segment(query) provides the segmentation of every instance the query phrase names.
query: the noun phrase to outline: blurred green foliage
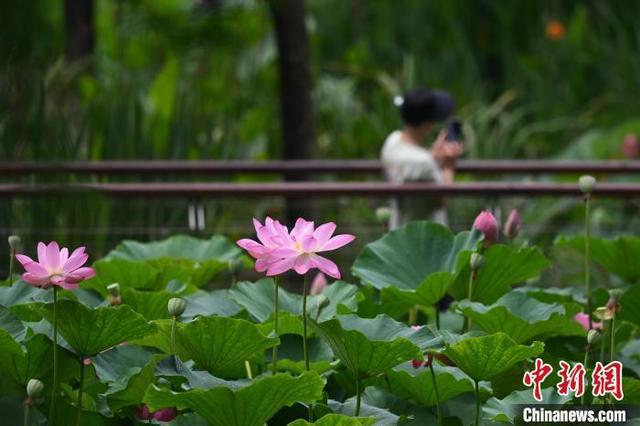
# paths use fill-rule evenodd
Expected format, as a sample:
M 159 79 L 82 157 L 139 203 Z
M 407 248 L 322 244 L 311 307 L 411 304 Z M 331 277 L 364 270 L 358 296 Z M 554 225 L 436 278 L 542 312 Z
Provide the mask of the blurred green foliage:
M 636 95 L 640 84 L 639 30 L 634 19 L 640 12 L 638 2 L 524 1 L 417 1 L 308 0 L 308 23 L 312 39 L 312 61 L 315 78 L 320 157 L 376 157 L 383 137 L 399 123 L 390 99 L 404 89 L 421 84 L 449 89 L 457 98 L 473 157 L 543 157 L 558 153 L 583 132 L 594 127 L 610 128 L 640 112 Z M 252 0 L 197 1 L 193 0 L 95 0 L 95 52 L 89 60 L 70 62 L 63 59 L 65 35 L 61 0 L 35 0 L 27 2 L 3 2 L 0 6 L 1 40 L 0 155 L 9 159 L 208 158 L 274 158 L 279 156 L 278 107 L 275 65 L 276 56 L 270 16 L 264 2 Z

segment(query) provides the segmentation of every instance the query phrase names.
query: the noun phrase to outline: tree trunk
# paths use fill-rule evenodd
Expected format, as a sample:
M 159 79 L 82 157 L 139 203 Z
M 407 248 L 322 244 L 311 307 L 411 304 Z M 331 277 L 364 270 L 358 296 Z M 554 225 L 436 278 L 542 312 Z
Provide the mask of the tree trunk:
M 64 7 L 65 26 L 66 36 L 66 57 L 69 59 L 79 59 L 91 55 L 94 48 L 94 0 L 64 0 Z
M 310 159 L 314 157 L 315 151 L 315 123 L 310 64 L 309 39 L 305 24 L 305 13 L 304 0 L 268 0 L 274 22 L 278 51 L 278 60 L 280 87 L 281 123 L 283 139 L 283 159 Z M 285 217 L 290 221 L 300 216 L 310 215 L 311 210 L 303 207 L 303 203 L 295 200 L 287 200 Z M 297 181 L 304 180 L 304 175 L 287 174 L 284 179 L 290 181 Z

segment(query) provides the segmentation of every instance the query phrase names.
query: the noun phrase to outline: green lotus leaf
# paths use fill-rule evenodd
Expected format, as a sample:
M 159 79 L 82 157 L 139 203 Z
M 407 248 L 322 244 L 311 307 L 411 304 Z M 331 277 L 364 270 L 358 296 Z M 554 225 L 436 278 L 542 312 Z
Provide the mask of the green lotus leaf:
M 12 335 L 6 330 L 0 328 L 0 371 L 17 384 L 24 386 L 32 378 L 44 379 L 50 371 L 52 367 L 50 360 L 52 353 L 52 347 L 51 343 L 47 337 L 43 335 L 34 335 L 25 339 L 22 345 L 16 341 Z
M 590 237 L 590 256 L 592 260 L 603 267 L 608 271 L 618 276 L 628 283 L 633 284 L 640 281 L 640 263 L 636 261 L 640 256 L 640 238 L 628 236 L 621 236 L 614 239 L 609 239 L 594 237 Z M 559 236 L 554 244 L 559 247 L 568 247 L 582 255 L 584 252 L 584 236 Z
M 97 377 L 103 383 L 109 383 L 113 391 L 125 388 L 130 377 L 139 373 L 144 367 L 150 363 L 155 352 L 149 349 L 140 346 L 132 345 L 125 345 L 123 346 L 117 346 L 92 358 L 92 363 Z
M 319 323 L 311 321 L 312 326 L 318 335 L 324 339 L 332 349 L 336 357 L 340 359 L 347 369 L 354 377 L 363 378 L 374 376 L 384 372 L 405 361 L 422 357 L 423 350 L 429 347 L 440 343 L 441 339 L 436 337 L 427 328 L 417 331 L 384 315 L 379 316 L 373 319 L 366 319 L 353 315 L 339 315 L 335 319 Z
M 506 294 L 489 307 L 480 303 L 463 300 L 456 305 L 458 310 L 464 315 L 471 319 L 473 324 L 488 333 L 503 332 L 507 334 L 518 343 L 530 342 L 535 337 L 545 335 L 575 335 L 586 336 L 585 330 L 572 318 L 579 310 L 567 313 L 562 305 L 556 303 L 552 304 L 543 303 L 532 297 L 522 292 L 511 292 Z
M 259 355 L 261 359 L 264 351 L 278 344 L 279 338 L 264 336 L 255 325 L 246 320 L 222 317 L 200 317 L 195 320 L 182 326 L 177 334 L 177 352 L 182 360 L 193 360 L 198 368 L 206 370 L 217 376 L 228 377 L 246 360 Z
M 242 250 L 225 237 L 214 235 L 209 240 L 199 239 L 185 235 L 176 235 L 160 241 L 148 242 L 144 243 L 131 240 L 125 240 L 105 256 L 105 258 L 115 258 L 146 261 L 148 260 L 166 258 L 182 258 L 198 261 L 217 260 L 225 263 L 233 259 L 237 259 L 242 257 Z
M 472 300 L 488 304 L 493 303 L 502 296 L 510 291 L 512 286 L 538 276 L 540 272 L 550 266 L 549 262 L 537 247 L 517 247 L 495 244 L 484 251 L 484 263 L 474 283 Z M 470 270 L 469 261 L 470 253 L 461 253 L 459 260 L 461 270 L 456 279 L 455 283 L 450 287 L 449 291 L 454 298 L 461 300 L 468 297 L 468 289 Z
M 227 289 L 215 290 L 211 292 L 207 292 L 200 290 L 192 294 L 182 297 L 186 303 L 186 308 L 182 317 L 186 319 L 191 319 L 197 316 L 209 316 L 213 315 L 229 317 L 233 317 L 242 311 L 242 307 L 229 298 Z
M 176 407 L 180 409 L 191 409 L 208 421 L 211 426 L 252 426 L 263 425 L 281 408 L 297 402 L 310 404 L 322 398 L 322 392 L 324 385 L 324 381 L 316 372 L 306 372 L 296 378 L 285 374 L 277 374 L 273 376 L 265 376 L 249 382 L 245 382 L 243 386 L 235 388 L 219 386 L 208 389 L 195 389 L 184 392 L 174 392 L 168 389 L 162 389 L 152 385 L 148 388 L 144 400 L 151 410 L 155 410 L 166 407 Z
M 383 288 L 381 291 L 382 304 L 391 303 L 403 303 L 407 308 L 416 305 L 431 306 L 437 303 L 447 292 L 449 288 L 455 281 L 455 274 L 448 272 L 436 272 L 431 274 L 414 290 L 406 290 L 391 286 Z
M 0 329 L 3 329 L 9 332 L 14 339 L 18 341 L 22 341 L 25 338 L 27 330 L 21 320 L 12 312 L 7 308 L 1 305 L 0 306 Z
M 140 371 L 128 378 L 125 386 L 118 386 L 121 384 L 111 384 L 104 394 L 106 396 L 108 404 L 111 410 L 115 412 L 125 407 L 137 405 L 141 404 L 148 387 L 156 381 L 155 368 L 155 362 L 151 362 L 143 367 Z
M 500 332 L 491 335 L 466 338 L 447 347 L 443 353 L 454 362 L 456 366 L 476 381 L 489 380 L 519 362 L 542 353 L 544 349 L 544 344 L 540 342 L 534 342 L 529 346 L 519 345 L 505 333 Z
M 78 356 L 83 358 L 93 356 L 105 350 L 113 347 L 121 343 L 141 338 L 155 331 L 155 327 L 149 323 L 140 315 L 134 312 L 129 306 L 123 305 L 115 307 L 102 307 L 95 309 L 91 309 L 78 302 L 69 300 L 60 300 L 58 304 L 58 329 L 60 334 Z M 41 312 L 49 322 L 52 322 L 53 314 L 53 303 L 42 306 Z
M 543 400 L 539 402 L 535 400 L 531 389 L 520 391 L 515 391 L 503 399 L 492 398 L 486 401 L 482 409 L 484 418 L 492 421 L 512 424 L 516 424 L 516 420 L 521 414 L 521 406 L 524 405 L 530 406 L 536 404 L 562 405 L 570 401 L 572 397 L 559 395 L 554 387 L 542 388 L 542 394 Z
M 628 288 L 624 293 L 620 301 L 621 308 L 619 315 L 621 319 L 634 323 L 636 325 L 640 326 L 640 286 L 635 285 Z
M 414 368 L 411 363 L 405 363 L 386 372 L 387 383 L 392 393 L 401 398 L 422 406 L 435 406 L 438 401 L 434 390 L 432 373 L 429 368 L 424 367 Z M 434 363 L 433 367 L 439 392 L 440 404 L 461 394 L 475 391 L 473 380 L 459 369 Z M 480 390 L 490 394 L 491 389 L 489 385 L 483 382 Z
M 168 319 L 170 316 L 167 308 L 168 300 L 176 296 L 164 291 L 141 291 L 129 288 L 122 292 L 122 299 L 123 303 L 131 307 L 134 311 L 138 313 L 148 320 L 163 319 Z
M 315 422 L 311 423 L 303 419 L 299 419 L 288 424 L 288 426 L 305 426 L 309 425 L 326 426 L 367 426 L 374 425 L 377 420 L 373 417 L 352 417 L 340 414 L 329 414 L 322 417 Z
M 118 283 L 122 292 L 127 289 L 150 290 L 160 290 L 164 288 L 165 283 L 160 275 L 160 270 L 144 262 L 126 259 L 116 258 L 111 259 L 100 259 L 93 264 L 93 267 L 96 271 L 96 277 L 82 282 L 82 288 L 92 289 L 98 292 L 104 297 L 108 295 L 107 286 L 113 283 Z
M 357 310 L 358 300 L 362 298 L 357 287 L 343 281 L 337 281 L 324 288 L 321 295 L 313 295 L 307 296 L 307 313 L 309 317 L 322 321 L 330 319 L 338 313 L 344 313 Z M 273 314 L 274 300 L 275 294 L 273 280 L 264 278 L 254 283 L 246 282 L 237 283 L 229 292 L 229 297 L 244 307 L 255 320 L 262 323 L 270 320 Z M 278 295 L 279 311 L 302 315 L 302 295 L 288 292 L 280 286 Z
M 468 250 L 473 250 L 483 236 L 477 231 L 466 231 L 455 235 L 446 227 L 439 224 L 423 221 L 410 223 L 396 230 L 390 232 L 378 240 L 367 244 L 354 263 L 352 270 L 353 274 L 361 279 L 364 284 L 369 284 L 378 289 L 382 289 L 393 286 L 401 290 L 415 291 L 423 284 L 430 274 L 437 272 L 455 272 L 459 253 Z M 436 294 L 442 292 L 443 281 L 439 280 L 428 285 L 436 288 L 430 289 L 422 288 L 424 294 Z
M 305 369 L 302 342 L 302 338 L 300 335 L 284 334 L 280 334 L 280 344 L 278 347 L 278 362 L 277 366 L 279 371 L 287 371 L 294 374 L 301 374 Z M 308 352 L 310 363 L 310 369 L 321 374 L 331 369 L 334 361 L 333 354 L 330 347 L 322 339 L 314 338 L 307 341 Z M 268 364 L 268 369 L 271 369 L 271 352 L 267 352 Z
M 373 418 L 375 419 L 374 426 L 394 426 L 398 424 L 400 420 L 399 416 L 385 409 L 370 405 L 365 402 L 361 402 L 360 416 Z M 330 409 L 336 414 L 349 415 L 354 416 L 356 405 L 356 397 L 352 397 L 343 402 L 333 400 L 329 400 L 327 403 Z M 369 387 L 363 392 L 366 394 Z

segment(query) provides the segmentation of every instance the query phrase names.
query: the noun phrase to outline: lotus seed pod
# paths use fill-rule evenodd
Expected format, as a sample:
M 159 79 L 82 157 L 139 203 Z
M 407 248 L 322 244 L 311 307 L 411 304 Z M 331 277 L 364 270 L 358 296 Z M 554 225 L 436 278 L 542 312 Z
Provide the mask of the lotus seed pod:
M 619 302 L 623 294 L 623 291 L 620 289 L 611 289 L 610 288 L 609 293 L 610 300 L 617 302 Z
M 381 224 L 385 224 L 389 222 L 391 215 L 391 211 L 389 207 L 381 206 L 383 207 L 379 207 L 375 210 L 375 214 L 377 222 Z
M 594 189 L 596 184 L 596 180 L 593 176 L 589 175 L 584 175 L 579 178 L 579 180 L 578 185 L 580 190 L 585 194 L 589 194 L 593 192 Z
M 183 299 L 179 298 L 171 298 L 168 302 L 168 310 L 171 316 L 177 317 L 183 314 L 186 308 L 186 303 Z
M 22 244 L 21 237 L 20 237 L 16 235 L 10 235 L 8 238 L 8 243 L 11 248 L 15 251 L 21 250 L 20 249 Z
M 600 335 L 600 334 L 597 330 L 593 329 L 590 329 L 587 335 L 587 341 L 589 345 L 591 345 L 597 341 Z
M 28 382 L 26 389 L 28 397 L 35 398 L 37 397 L 41 394 L 44 389 L 44 383 L 37 379 L 30 379 Z
M 477 253 L 472 253 L 471 257 L 470 258 L 470 266 L 473 271 L 476 271 L 482 267 L 484 263 L 484 258 L 481 254 Z
M 114 297 L 119 297 L 120 295 L 120 288 L 119 283 L 113 283 L 107 286 L 107 290 L 110 295 Z

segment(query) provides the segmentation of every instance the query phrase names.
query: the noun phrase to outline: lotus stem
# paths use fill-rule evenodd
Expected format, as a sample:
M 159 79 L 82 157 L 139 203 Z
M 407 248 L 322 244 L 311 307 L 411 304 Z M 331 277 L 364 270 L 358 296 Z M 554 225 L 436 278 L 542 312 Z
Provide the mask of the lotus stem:
M 10 249 L 9 262 L 9 268 L 7 280 L 7 284 L 10 285 L 12 284 L 13 271 L 14 265 L 14 259 L 16 252 L 16 251 L 13 247 Z
M 55 421 L 55 411 L 56 399 L 59 392 L 58 372 L 57 343 L 58 342 L 57 335 L 57 295 L 58 287 L 53 285 L 53 374 L 52 393 L 49 412 L 48 425 L 53 426 Z
M 604 356 L 606 344 L 607 338 L 606 340 L 607 335 L 606 334 L 608 331 L 608 326 L 607 328 L 608 321 L 604 320 L 602 322 L 603 331 L 602 329 L 603 333 L 601 340 L 600 355 L 600 362 L 604 364 Z
M 30 414 L 31 404 L 28 400 L 25 404 L 24 418 L 23 423 L 24 426 L 29 426 L 30 424 Z
M 590 214 L 590 202 L 591 198 L 590 194 L 585 194 L 585 269 L 585 295 L 587 299 L 587 309 L 589 329 L 592 329 L 592 302 L 590 278 L 590 237 L 591 233 Z
M 615 311 L 610 321 L 610 357 L 609 362 L 610 362 L 614 361 L 615 355 Z
M 356 387 L 356 400 L 355 417 L 357 417 L 360 415 L 361 403 L 361 398 L 360 381 L 359 377 L 356 377 L 355 383 Z
M 303 325 L 303 351 L 305 366 L 305 370 L 309 371 L 310 367 L 309 360 L 307 342 L 307 294 L 308 278 L 308 274 L 305 274 L 304 278 L 303 289 L 303 305 L 302 309 Z
M 475 382 L 475 389 L 476 409 L 476 414 L 475 425 L 478 426 L 480 425 L 480 400 L 479 387 L 479 383 L 476 379 Z
M 279 299 L 279 288 L 278 279 L 276 275 L 274 278 L 274 333 L 276 337 L 280 337 L 278 335 Z M 272 359 L 273 367 L 272 372 L 274 376 L 277 372 L 277 359 L 278 345 L 275 345 L 272 350 Z
M 84 381 L 84 364 L 83 359 L 80 359 L 80 372 L 79 387 L 78 394 L 77 411 L 77 415 L 76 426 L 81 426 L 82 424 L 81 420 L 82 416 L 82 401 Z
M 472 299 L 473 291 L 473 286 L 477 273 L 477 271 L 471 270 L 469 278 L 468 291 L 468 299 L 471 303 Z M 467 332 L 471 330 L 472 322 L 470 318 L 469 317 L 465 317 L 464 324 L 464 332 Z
M 435 321 L 436 329 L 439 330 L 440 328 L 440 320 L 439 307 L 437 303 L 434 305 L 435 313 Z
M 589 354 L 589 353 L 591 349 L 591 344 L 587 344 L 586 349 L 585 347 L 585 352 L 583 364 L 586 372 L 587 370 L 588 372 Z M 581 405 L 585 405 L 585 396 L 588 390 L 589 385 L 587 380 L 586 382 L 585 380 L 585 387 L 583 395 L 581 397 Z
M 302 309 L 303 325 L 303 353 L 305 365 L 305 371 L 309 371 L 310 369 L 309 357 L 307 343 L 307 296 L 308 278 L 308 274 L 305 273 L 303 283 L 303 305 Z M 311 403 L 308 407 L 308 413 L 309 423 L 313 422 L 313 411 Z
M 244 363 L 247 376 L 248 379 L 252 380 L 253 378 L 252 370 L 251 367 L 250 362 L 247 360 L 245 360 Z
M 176 336 L 177 320 L 177 316 L 173 315 L 172 318 L 171 332 L 170 336 L 171 344 L 171 355 L 176 355 Z
M 429 365 L 430 371 L 431 372 L 434 389 L 435 394 L 436 398 L 437 422 L 438 426 L 442 426 L 442 416 L 440 404 L 439 390 L 438 388 L 432 361 Z
M 418 314 L 416 306 L 412 306 L 414 307 L 410 308 L 408 316 L 408 321 L 409 325 L 413 325 L 416 324 L 417 320 L 417 314 Z

